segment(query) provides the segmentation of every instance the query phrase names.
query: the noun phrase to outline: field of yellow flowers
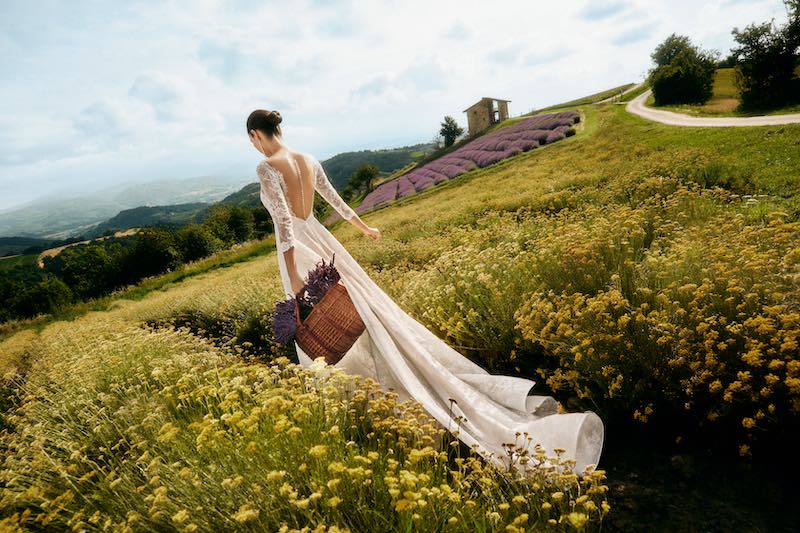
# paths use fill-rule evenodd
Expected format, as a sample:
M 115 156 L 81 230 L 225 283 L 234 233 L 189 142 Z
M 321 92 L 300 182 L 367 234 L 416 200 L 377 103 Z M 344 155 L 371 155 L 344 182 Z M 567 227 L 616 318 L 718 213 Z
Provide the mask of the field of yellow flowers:
M 791 444 L 800 419 L 799 302 L 800 290 L 800 127 L 691 129 L 649 124 L 612 106 L 584 107 L 580 133 L 562 142 L 468 174 L 362 217 L 385 235 L 375 243 L 341 222 L 332 230 L 370 274 L 404 308 L 443 339 L 490 370 L 533 377 L 568 408 L 597 410 L 610 427 L 657 427 L 665 442 L 709 447 L 747 462 L 769 454 L 776 441 Z M 464 453 L 416 405 L 402 405 L 361 378 L 300 369 L 271 338 L 270 313 L 281 294 L 275 254 L 267 254 L 159 287 L 140 299 L 111 298 L 102 310 L 9 334 L 0 342 L 0 366 L 8 394 L 2 439 L 2 526 L 121 531 L 234 529 L 353 531 L 375 530 L 500 531 L 597 529 L 610 515 L 602 469 L 581 480 L 554 469 L 527 480 L 488 468 Z

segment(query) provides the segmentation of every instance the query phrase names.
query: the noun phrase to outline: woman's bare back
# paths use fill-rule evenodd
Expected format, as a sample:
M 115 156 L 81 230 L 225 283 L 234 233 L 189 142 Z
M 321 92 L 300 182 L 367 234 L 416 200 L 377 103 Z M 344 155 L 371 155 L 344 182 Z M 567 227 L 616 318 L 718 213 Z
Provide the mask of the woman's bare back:
M 304 153 L 286 151 L 275 153 L 268 159 L 268 163 L 282 174 L 286 186 L 287 200 L 290 209 L 295 216 L 302 219 L 306 219 L 312 214 L 315 188 L 315 170 L 309 158 Z

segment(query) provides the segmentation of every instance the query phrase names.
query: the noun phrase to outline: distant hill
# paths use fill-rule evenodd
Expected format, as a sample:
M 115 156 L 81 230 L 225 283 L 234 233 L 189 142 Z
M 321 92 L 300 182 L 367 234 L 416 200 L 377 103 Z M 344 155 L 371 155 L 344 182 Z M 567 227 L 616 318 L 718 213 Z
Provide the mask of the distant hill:
M 198 222 L 202 219 L 204 214 L 212 204 L 204 203 L 188 203 L 165 206 L 142 206 L 122 211 L 113 217 L 95 227 L 87 236 L 94 237 L 121 230 L 138 227 L 157 225 L 182 225 L 194 222 Z
M 73 198 L 43 199 L 17 209 L 0 213 L 0 236 L 21 236 L 55 240 L 89 233 L 99 224 L 124 210 L 144 206 L 160 206 L 191 203 L 209 203 L 218 201 L 252 179 L 242 175 L 234 176 L 207 176 L 192 178 L 156 181 L 139 184 L 122 186 L 95 193 Z
M 260 200 L 260 186 L 258 182 L 254 182 L 246 185 L 238 191 L 229 195 L 219 202 L 219 203 L 227 205 L 233 205 L 243 207 L 257 207 L 261 205 Z

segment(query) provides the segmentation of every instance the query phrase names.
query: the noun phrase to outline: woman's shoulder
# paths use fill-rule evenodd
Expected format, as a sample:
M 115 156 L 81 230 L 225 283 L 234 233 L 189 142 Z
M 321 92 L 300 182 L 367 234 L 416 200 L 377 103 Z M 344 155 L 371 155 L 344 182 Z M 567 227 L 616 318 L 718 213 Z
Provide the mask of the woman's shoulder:
M 273 170 L 275 168 L 267 158 L 264 158 L 257 164 L 256 169 L 259 175 L 265 174 L 267 170 Z

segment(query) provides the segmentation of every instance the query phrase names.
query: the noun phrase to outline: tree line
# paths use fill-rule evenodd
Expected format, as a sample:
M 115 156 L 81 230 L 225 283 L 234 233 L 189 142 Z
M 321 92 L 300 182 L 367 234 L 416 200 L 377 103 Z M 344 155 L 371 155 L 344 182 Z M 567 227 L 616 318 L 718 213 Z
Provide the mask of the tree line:
M 717 68 L 730 67 L 735 68 L 735 83 L 740 95 L 741 110 L 752 110 L 776 108 L 800 101 L 800 78 L 796 72 L 800 64 L 800 0 L 784 0 L 788 16 L 787 22 L 779 27 L 772 21 L 751 24 L 740 30 L 736 27 L 731 31 L 736 44 L 725 59 L 721 60 L 719 51 L 706 51 L 692 44 L 688 36 L 672 34 L 656 48 L 651 57 L 655 64 L 648 76 L 648 82 L 652 89 L 656 105 L 685 104 L 703 104 L 711 98 Z
M 214 205 L 203 222 L 180 226 L 156 226 L 145 228 L 135 235 L 102 240 L 71 246 L 55 256 L 43 258 L 44 268 L 34 265 L 20 265 L 5 271 L 0 278 L 0 322 L 28 318 L 61 310 L 76 302 L 99 297 L 148 277 L 174 270 L 183 264 L 209 256 L 215 252 L 255 238 L 261 238 L 273 232 L 272 222 L 266 209 L 224 205 Z

